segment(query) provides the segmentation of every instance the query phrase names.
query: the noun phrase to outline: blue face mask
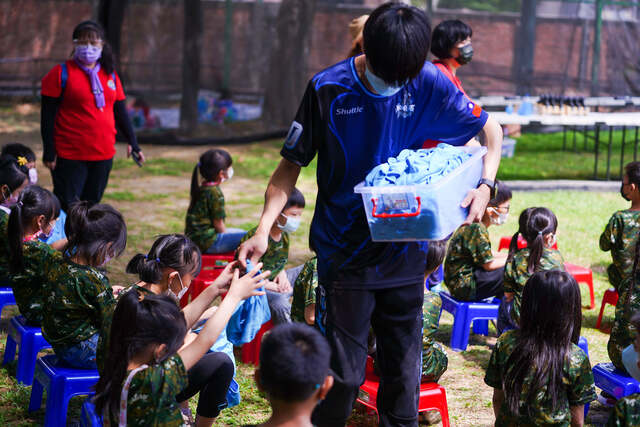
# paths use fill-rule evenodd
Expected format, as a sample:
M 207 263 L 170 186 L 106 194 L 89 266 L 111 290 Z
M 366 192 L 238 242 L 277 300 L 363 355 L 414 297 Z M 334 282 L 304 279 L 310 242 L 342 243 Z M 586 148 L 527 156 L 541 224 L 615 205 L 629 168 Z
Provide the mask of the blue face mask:
M 292 233 L 296 231 L 300 225 L 301 219 L 300 217 L 289 217 L 281 213 L 282 216 L 286 219 L 286 223 L 284 225 L 280 225 L 279 222 L 277 225 L 283 232 Z
M 373 74 L 369 69 L 367 65 L 365 68 L 365 75 L 369 83 L 376 93 L 382 96 L 390 96 L 394 95 L 400 91 L 404 85 L 393 86 L 388 84 L 382 79 Z
M 625 348 L 622 353 L 622 360 L 623 364 L 627 371 L 632 377 L 638 381 L 640 381 L 640 369 L 638 366 L 638 354 L 632 344 Z

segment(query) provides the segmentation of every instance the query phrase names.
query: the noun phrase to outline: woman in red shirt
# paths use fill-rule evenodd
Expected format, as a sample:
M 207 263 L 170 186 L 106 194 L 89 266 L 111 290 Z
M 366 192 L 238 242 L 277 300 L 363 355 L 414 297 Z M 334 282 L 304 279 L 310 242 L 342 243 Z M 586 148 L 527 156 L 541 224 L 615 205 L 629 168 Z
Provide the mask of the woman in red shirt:
M 435 27 L 432 36 L 431 52 L 437 59 L 433 61 L 434 65 L 449 78 L 459 90 L 466 94 L 459 79 L 456 77 L 456 72 L 459 67 L 470 62 L 473 55 L 473 48 L 471 43 L 472 29 L 466 24 L 459 20 L 448 20 L 442 22 Z
M 54 192 L 60 200 L 63 209 L 67 210 L 69 205 L 79 200 L 84 200 L 94 203 L 100 202 L 108 181 L 115 151 L 116 123 L 129 144 L 128 151 L 143 162 L 145 158 L 139 147 L 126 110 L 124 91 L 119 78 L 115 72 L 112 52 L 104 37 L 104 31 L 100 25 L 92 21 L 84 21 L 75 28 L 72 36 L 74 48 L 72 59 L 54 67 L 42 80 L 41 93 L 42 97 L 41 128 L 43 143 L 43 162 L 52 172 Z

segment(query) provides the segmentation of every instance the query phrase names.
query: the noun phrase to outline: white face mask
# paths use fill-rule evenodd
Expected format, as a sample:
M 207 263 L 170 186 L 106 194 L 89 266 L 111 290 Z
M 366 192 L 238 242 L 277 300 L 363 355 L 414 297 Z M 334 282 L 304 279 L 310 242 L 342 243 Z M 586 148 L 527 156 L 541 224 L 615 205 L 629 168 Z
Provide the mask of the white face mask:
M 179 291 L 177 295 L 172 291 L 170 287 L 169 286 L 168 293 L 172 296 L 178 301 L 182 300 L 181 299 L 185 294 L 188 290 L 189 288 L 184 286 L 179 273 L 177 273 L 181 286 L 181 290 Z
M 230 166 L 227 170 L 226 175 L 227 175 L 226 177 L 223 175 L 220 180 L 220 183 L 222 183 L 226 181 L 231 179 L 233 177 L 234 173 L 233 167 Z
M 551 240 L 549 244 L 549 248 L 550 248 L 554 247 L 557 241 L 557 238 L 555 233 L 553 234 L 552 235 Z
M 38 178 L 38 174 L 36 168 L 32 168 L 28 170 L 30 184 L 34 185 L 37 184 Z
M 299 217 L 289 217 L 282 213 L 279 215 L 282 215 L 286 220 L 285 224 L 283 225 L 282 225 L 278 223 L 277 225 L 283 232 L 292 233 L 296 231 L 299 227 L 300 226 L 301 218 Z
M 390 96 L 394 95 L 401 90 L 405 83 L 400 84 L 396 83 L 396 85 L 390 85 L 382 79 L 374 74 L 370 71 L 368 65 L 365 68 L 365 75 L 369 83 L 374 90 L 378 95 L 385 96 Z
M 497 208 L 491 207 L 490 208 L 491 210 L 498 215 L 497 217 L 491 216 L 490 219 L 492 224 L 497 225 L 502 225 L 507 222 L 508 216 L 508 212 L 506 213 L 500 213 Z
M 640 369 L 638 366 L 638 354 L 635 349 L 633 344 L 625 348 L 622 353 L 622 360 L 623 364 L 627 371 L 632 377 L 638 381 L 640 381 Z

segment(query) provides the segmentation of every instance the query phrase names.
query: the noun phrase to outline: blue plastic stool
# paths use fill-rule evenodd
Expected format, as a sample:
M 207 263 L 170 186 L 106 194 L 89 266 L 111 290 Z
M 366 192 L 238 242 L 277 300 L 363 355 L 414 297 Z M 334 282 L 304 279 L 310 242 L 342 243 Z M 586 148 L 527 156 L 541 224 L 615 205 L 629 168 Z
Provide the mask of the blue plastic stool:
M 95 411 L 95 407 L 91 400 L 92 399 L 86 399 L 82 406 L 81 417 L 81 427 L 102 427 L 103 423 L 102 417 L 98 416 Z
M 71 368 L 59 363 L 56 355 L 47 355 L 37 360 L 28 411 L 34 411 L 40 409 L 44 387 L 47 389 L 47 399 L 44 426 L 65 426 L 68 403 L 73 396 L 93 394 L 93 388 L 99 378 L 98 370 L 87 370 Z
M 495 297 L 491 303 L 479 302 L 463 302 L 455 300 L 447 292 L 440 292 L 442 303 L 442 308 L 452 314 L 454 318 L 450 347 L 455 351 L 463 351 L 467 348 L 469 337 L 469 328 L 473 322 L 473 330 L 475 334 L 488 335 L 488 320 L 497 320 L 500 300 Z
M 15 299 L 11 287 L 0 287 L 0 314 L 5 306 L 12 305 L 16 305 Z
M 578 343 L 578 347 L 582 349 L 585 353 L 588 359 L 589 356 L 588 345 L 588 343 L 585 337 L 580 336 L 579 339 Z M 586 403 L 588 404 L 585 404 L 584 413 L 585 421 L 590 407 L 590 403 Z
M 15 316 L 10 320 L 3 361 L 3 365 L 15 360 L 16 348 L 17 344 L 19 348 L 18 362 L 16 376 L 17 381 L 28 386 L 32 384 L 34 372 L 37 356 L 40 350 L 51 347 L 47 341 L 43 338 L 40 326 L 27 326 L 24 316 Z
M 593 373 L 595 385 L 604 391 L 612 395 L 617 399 L 636 393 L 640 392 L 640 383 L 625 373 L 615 368 L 612 363 L 601 363 L 593 366 Z

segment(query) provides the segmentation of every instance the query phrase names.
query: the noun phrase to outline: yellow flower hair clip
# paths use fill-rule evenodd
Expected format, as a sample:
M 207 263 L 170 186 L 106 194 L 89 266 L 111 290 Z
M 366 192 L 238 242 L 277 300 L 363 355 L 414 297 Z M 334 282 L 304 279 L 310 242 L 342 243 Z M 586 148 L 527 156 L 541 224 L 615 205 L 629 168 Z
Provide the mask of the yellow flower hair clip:
M 21 156 L 20 155 L 17 159 L 19 165 L 21 166 L 25 166 L 28 162 L 28 161 L 25 157 Z

